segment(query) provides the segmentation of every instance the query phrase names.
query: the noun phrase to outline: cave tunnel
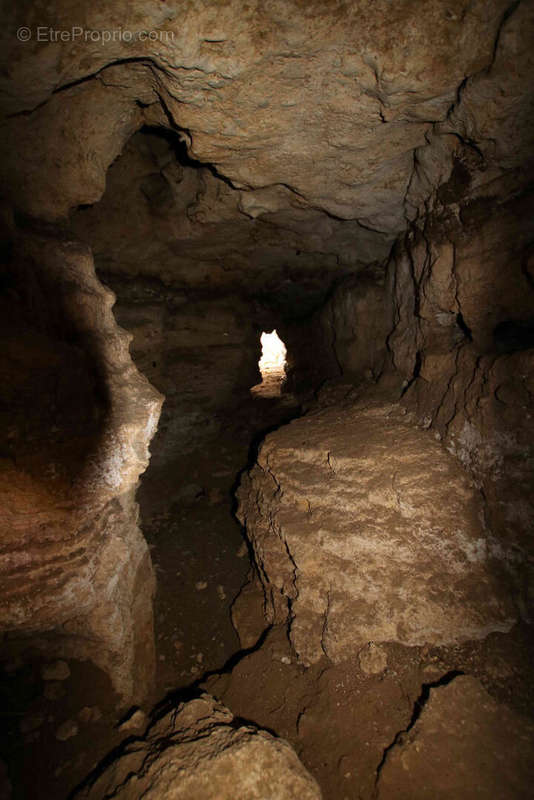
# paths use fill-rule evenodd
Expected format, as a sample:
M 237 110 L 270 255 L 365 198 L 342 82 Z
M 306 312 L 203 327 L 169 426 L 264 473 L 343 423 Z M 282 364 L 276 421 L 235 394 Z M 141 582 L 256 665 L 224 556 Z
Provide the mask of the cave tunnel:
M 273 397 L 280 396 L 287 377 L 286 369 L 287 361 L 287 349 L 275 329 L 270 332 L 263 331 L 260 337 L 260 342 L 262 347 L 261 356 L 258 365 L 262 379 L 261 383 L 251 388 L 251 392 L 254 396 Z
M 187 4 L 146 0 L 133 6 L 38 1 L 3 10 L 6 41 L 2 81 L 0 302 L 2 331 L 0 492 L 0 799 L 173 798 L 180 800 L 415 800 L 531 797 L 534 720 L 533 641 L 534 353 L 532 3 L 487 0 L 417 3 L 300 2 Z

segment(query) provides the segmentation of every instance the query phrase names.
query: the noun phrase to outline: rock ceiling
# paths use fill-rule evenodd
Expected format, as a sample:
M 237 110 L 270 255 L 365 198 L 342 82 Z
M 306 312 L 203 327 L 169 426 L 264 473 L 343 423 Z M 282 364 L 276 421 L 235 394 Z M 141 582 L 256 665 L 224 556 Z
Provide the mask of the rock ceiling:
M 7 115 L 2 126 L 1 142 L 16 156 L 4 160 L 2 180 L 20 213 L 52 221 L 64 220 L 72 209 L 97 202 L 105 191 L 107 170 L 139 129 L 170 129 L 184 142 L 203 179 L 185 229 L 176 223 L 167 236 L 178 243 L 173 256 L 159 265 L 160 274 L 169 281 L 180 275 L 184 257 L 213 273 L 215 261 L 194 243 L 228 239 L 246 262 L 268 269 L 304 250 L 310 270 L 354 269 L 385 258 L 396 236 L 415 218 L 441 202 L 438 187 L 445 185 L 454 200 L 455 183 L 465 173 L 475 195 L 504 178 L 514 187 L 530 160 L 532 96 L 530 81 L 533 66 L 528 31 L 533 25 L 530 3 L 475 0 L 429 1 L 422 7 L 416 0 L 360 2 L 197 2 L 165 3 L 153 0 L 90 4 L 64 1 L 53 4 L 23 2 L 3 13 L 8 15 L 7 72 L 2 88 Z M 126 259 L 122 268 L 145 274 L 158 271 L 158 259 Z M 18 42 L 14 32 L 22 23 L 31 30 L 31 41 Z M 219 271 L 237 267 L 226 251 Z M 65 41 L 52 41 L 53 31 L 66 31 Z M 156 42 L 134 33 L 155 31 Z M 282 236 L 285 250 L 276 252 Z M 103 31 L 113 40 L 103 42 Z M 171 208 L 178 219 L 180 207 Z

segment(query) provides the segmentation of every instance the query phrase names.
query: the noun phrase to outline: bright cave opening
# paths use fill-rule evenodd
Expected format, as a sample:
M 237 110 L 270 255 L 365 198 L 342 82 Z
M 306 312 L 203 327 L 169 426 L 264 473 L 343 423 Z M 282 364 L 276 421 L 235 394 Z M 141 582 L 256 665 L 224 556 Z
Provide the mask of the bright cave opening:
M 269 397 L 280 397 L 286 377 L 286 359 L 287 351 L 285 345 L 278 335 L 277 330 L 273 330 L 269 333 L 264 331 L 261 335 L 260 340 L 262 347 L 262 354 L 258 364 L 259 369 L 262 377 L 262 382 L 251 388 L 251 393 L 256 396 Z

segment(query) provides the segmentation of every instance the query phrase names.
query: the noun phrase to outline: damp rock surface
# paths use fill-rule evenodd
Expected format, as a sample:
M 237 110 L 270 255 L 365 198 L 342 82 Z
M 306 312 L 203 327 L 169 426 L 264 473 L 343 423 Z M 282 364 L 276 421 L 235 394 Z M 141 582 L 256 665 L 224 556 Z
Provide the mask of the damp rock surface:
M 234 719 L 231 712 L 207 694 L 182 704 L 154 724 L 145 738 L 129 744 L 118 758 L 90 785 L 75 795 L 76 799 L 101 800 L 112 797 L 124 800 L 136 800 L 140 797 L 167 800 L 263 800 L 273 798 L 280 800 L 320 800 L 322 795 L 316 782 L 305 769 L 288 743 L 262 730 Z

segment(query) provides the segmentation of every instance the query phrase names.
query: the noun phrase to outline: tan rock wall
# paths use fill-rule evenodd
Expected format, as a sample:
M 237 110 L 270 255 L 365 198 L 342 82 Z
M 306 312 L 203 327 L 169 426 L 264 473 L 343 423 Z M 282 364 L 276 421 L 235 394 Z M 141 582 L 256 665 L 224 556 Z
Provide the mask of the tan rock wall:
M 534 390 L 533 330 L 534 286 L 528 267 L 534 241 L 532 221 L 532 195 L 528 191 L 501 203 L 479 199 L 462 204 L 458 220 L 408 237 L 392 263 L 390 273 L 395 289 L 392 332 L 388 340 L 393 364 L 404 381 L 404 402 L 416 411 L 421 424 L 434 432 L 470 471 L 485 495 L 487 523 L 503 550 L 514 581 L 517 600 L 527 618 L 532 615 L 531 532 L 534 521 L 534 507 L 531 500 L 534 480 L 532 443 L 534 439 L 532 418 Z
M 112 311 L 114 296 L 96 279 L 90 251 L 78 242 L 25 232 L 24 238 L 16 232 L 11 303 L 17 303 L 17 327 L 30 331 L 24 342 L 25 369 L 14 372 L 8 359 L 3 377 L 13 382 L 11 397 L 14 424 L 8 435 L 14 457 L 2 460 L 1 547 L 2 593 L 1 628 L 5 631 L 24 635 L 30 644 L 56 655 L 90 660 L 108 672 L 124 702 L 148 690 L 154 665 L 152 621 L 153 574 L 147 546 L 138 528 L 134 494 L 138 478 L 149 460 L 148 445 L 157 425 L 162 399 L 133 365 L 128 350 L 129 336 L 117 326 Z M 80 408 L 75 405 L 76 395 L 61 389 L 61 384 L 81 379 L 66 358 L 52 359 L 54 345 L 61 352 L 75 347 L 87 385 Z M 54 397 L 41 394 L 39 367 L 43 373 L 42 348 L 51 357 L 45 377 L 57 386 Z M 17 406 L 17 381 L 21 381 L 27 395 Z M 28 391 L 33 390 L 33 403 L 29 402 Z

